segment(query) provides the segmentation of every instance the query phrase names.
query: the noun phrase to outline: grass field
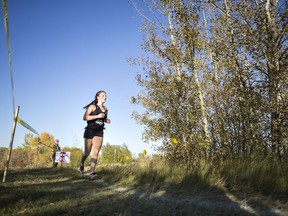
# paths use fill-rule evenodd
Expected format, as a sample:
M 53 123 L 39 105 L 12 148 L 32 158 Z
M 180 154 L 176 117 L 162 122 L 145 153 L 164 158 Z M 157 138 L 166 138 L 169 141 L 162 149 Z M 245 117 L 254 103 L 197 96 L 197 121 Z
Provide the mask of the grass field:
M 0 215 L 27 215 L 31 216 L 42 215 L 118 215 L 132 215 L 240 215 L 288 215 L 288 203 L 286 197 L 280 199 L 253 193 L 249 194 L 241 192 L 230 192 L 220 185 L 221 183 L 213 185 L 196 176 L 186 176 L 186 178 L 180 178 L 180 172 L 178 182 L 174 176 L 173 181 L 155 170 L 150 170 L 144 169 L 136 175 L 128 168 L 122 165 L 117 166 L 106 166 L 98 167 L 99 179 L 92 181 L 87 179 L 82 176 L 74 169 L 61 167 L 57 168 L 44 168 L 17 170 L 12 170 L 8 172 L 6 182 L 0 184 Z M 1 171 L 1 179 L 3 176 L 3 171 Z M 135 169 L 141 169 L 136 165 Z

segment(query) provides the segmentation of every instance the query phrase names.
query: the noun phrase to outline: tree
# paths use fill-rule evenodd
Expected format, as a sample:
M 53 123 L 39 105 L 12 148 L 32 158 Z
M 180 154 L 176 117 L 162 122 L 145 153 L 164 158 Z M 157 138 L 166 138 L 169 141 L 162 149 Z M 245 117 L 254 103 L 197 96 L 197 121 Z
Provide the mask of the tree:
M 145 108 L 144 113 L 134 112 L 133 116 L 137 122 L 145 126 L 144 138 L 148 141 L 163 140 L 163 144 L 159 149 L 168 157 L 173 158 L 190 166 L 198 163 L 203 159 L 233 157 L 251 157 L 258 153 L 268 154 L 273 152 L 278 159 L 286 157 L 287 135 L 288 130 L 287 123 L 287 53 L 287 1 L 235 1 L 224 0 L 220 1 L 175 0 L 147 1 L 143 0 L 143 8 L 148 7 L 150 13 L 144 13 L 138 5 L 132 1 L 133 6 L 144 20 L 142 30 L 145 37 L 142 47 L 148 55 L 129 61 L 134 64 L 143 66 L 145 72 L 136 76 L 138 84 L 144 89 L 138 95 L 132 98 L 132 102 L 140 105 Z M 169 140 L 174 137 L 180 142 L 174 148 Z
M 132 155 L 128 148 L 129 147 L 125 144 L 121 145 L 123 146 L 115 145 L 111 145 L 108 143 L 105 145 L 103 145 L 101 153 L 101 162 L 106 163 L 123 163 L 131 161 L 132 157 Z
M 39 137 L 32 134 L 31 133 L 25 134 L 24 141 L 22 145 L 27 155 L 27 162 L 25 161 L 28 167 L 29 166 L 35 167 L 40 166 L 46 166 L 51 163 L 51 157 L 52 147 L 54 143 L 54 136 L 46 132 L 42 132 Z
M 231 91 L 231 96 L 227 96 L 229 101 L 236 105 L 231 106 L 231 112 L 224 111 L 225 115 L 229 114 L 230 120 L 225 120 L 229 125 L 225 127 L 232 131 L 228 134 L 234 134 L 230 141 L 230 146 L 237 154 L 246 155 L 250 155 L 256 152 L 277 152 L 279 158 L 287 140 L 283 139 L 287 133 L 287 128 L 283 124 L 288 120 L 283 114 L 287 108 L 285 105 L 287 100 L 287 85 L 284 80 L 287 75 L 287 41 L 287 8 L 287 1 L 281 5 L 279 1 L 227 1 L 217 1 L 211 3 L 220 13 L 217 17 L 219 26 L 216 30 L 217 38 L 215 39 L 220 48 L 214 51 L 218 59 L 225 67 L 225 75 L 230 79 L 222 82 L 228 85 L 226 89 Z M 230 113 L 234 113 L 232 117 Z
M 204 91 L 203 87 L 206 85 L 204 77 L 208 70 L 203 57 L 204 46 L 205 42 L 201 34 L 203 30 L 201 26 L 200 11 L 200 5 L 198 2 L 170 1 L 152 1 L 148 7 L 155 19 L 145 16 L 138 8 L 138 12 L 147 20 L 142 29 L 147 38 L 143 46 L 145 51 L 151 53 L 155 56 L 156 60 L 151 61 L 149 57 L 142 60 L 145 70 L 145 76 L 137 75 L 137 81 L 146 91 L 137 97 L 134 102 L 140 104 L 148 110 L 144 114 L 134 113 L 134 118 L 141 124 L 147 125 L 145 139 L 163 139 L 163 145 L 161 149 L 173 157 L 177 158 L 182 162 L 190 163 L 192 157 L 199 162 L 202 158 L 209 160 L 212 143 L 211 135 L 209 131 L 209 123 Z M 170 140 L 173 136 L 178 139 L 180 144 L 175 148 L 171 147 Z

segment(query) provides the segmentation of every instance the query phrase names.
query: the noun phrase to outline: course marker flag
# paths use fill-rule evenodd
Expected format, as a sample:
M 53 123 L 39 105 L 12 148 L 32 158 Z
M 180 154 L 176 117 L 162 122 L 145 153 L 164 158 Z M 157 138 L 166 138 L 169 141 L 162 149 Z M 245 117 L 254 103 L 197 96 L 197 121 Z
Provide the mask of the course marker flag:
M 70 152 L 66 152 L 56 151 L 55 160 L 55 162 L 68 163 L 70 163 Z
M 26 128 L 39 136 L 38 132 L 25 122 L 19 117 L 17 119 L 18 124 L 19 123 Z

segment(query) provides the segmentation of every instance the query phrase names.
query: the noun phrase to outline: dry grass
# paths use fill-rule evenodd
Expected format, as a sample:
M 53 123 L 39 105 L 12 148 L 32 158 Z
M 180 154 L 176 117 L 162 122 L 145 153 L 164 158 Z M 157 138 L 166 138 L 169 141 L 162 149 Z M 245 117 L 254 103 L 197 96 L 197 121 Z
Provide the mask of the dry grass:
M 182 168 L 172 168 L 165 163 L 159 162 L 146 161 L 139 163 L 133 163 L 126 165 L 102 166 L 98 168 L 100 179 L 95 181 L 90 181 L 84 178 L 73 169 L 65 168 L 44 168 L 20 170 L 13 170 L 8 173 L 6 183 L 0 183 L 0 215 L 98 215 L 191 215 L 284 215 L 288 213 L 287 200 L 277 200 L 257 194 L 247 194 L 239 192 L 230 192 L 224 187 L 225 181 L 217 179 L 210 173 L 209 169 L 196 172 L 188 172 Z

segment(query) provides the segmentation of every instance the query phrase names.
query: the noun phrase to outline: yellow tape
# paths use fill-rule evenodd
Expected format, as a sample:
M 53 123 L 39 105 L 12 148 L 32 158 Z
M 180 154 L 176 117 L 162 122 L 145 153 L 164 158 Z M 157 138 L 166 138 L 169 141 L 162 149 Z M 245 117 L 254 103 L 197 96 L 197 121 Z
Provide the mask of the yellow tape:
M 38 135 L 39 136 L 38 132 L 25 122 L 19 117 L 17 119 L 18 124 L 19 123 L 26 128 L 32 132 Z

